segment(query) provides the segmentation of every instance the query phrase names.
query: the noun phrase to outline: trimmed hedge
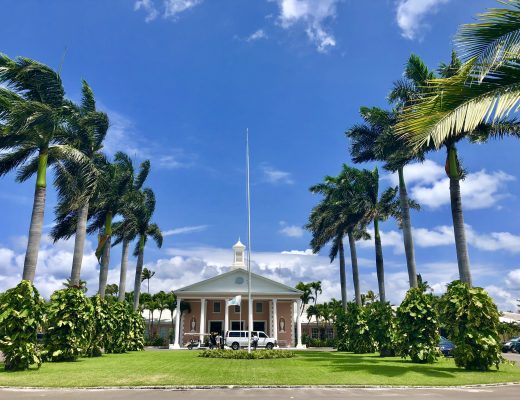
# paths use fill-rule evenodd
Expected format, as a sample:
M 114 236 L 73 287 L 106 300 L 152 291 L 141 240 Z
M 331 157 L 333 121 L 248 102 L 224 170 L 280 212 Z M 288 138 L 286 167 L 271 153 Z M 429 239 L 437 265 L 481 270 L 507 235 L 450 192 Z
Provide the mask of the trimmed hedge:
M 292 358 L 296 355 L 294 351 L 278 350 L 259 350 L 251 351 L 249 354 L 247 350 L 202 350 L 198 355 L 199 357 L 212 358 L 239 359 L 269 359 Z
M 4 355 L 4 365 L 6 370 L 23 370 L 28 369 L 30 365 L 35 364 L 40 367 L 42 360 L 37 341 L 37 332 L 43 322 L 45 303 L 37 290 L 30 281 L 23 280 L 15 287 L 2 294 L 2 300 L 0 304 L 0 349 Z
M 455 281 L 448 285 L 447 293 L 443 296 L 441 304 L 441 314 L 450 339 L 455 344 L 454 355 L 456 365 L 469 370 L 488 370 L 493 365 L 498 369 L 500 363 L 504 361 L 501 355 L 501 346 L 498 333 L 499 325 L 499 314 L 496 306 L 491 298 L 484 289 L 477 287 L 470 288 L 467 284 L 460 281 Z

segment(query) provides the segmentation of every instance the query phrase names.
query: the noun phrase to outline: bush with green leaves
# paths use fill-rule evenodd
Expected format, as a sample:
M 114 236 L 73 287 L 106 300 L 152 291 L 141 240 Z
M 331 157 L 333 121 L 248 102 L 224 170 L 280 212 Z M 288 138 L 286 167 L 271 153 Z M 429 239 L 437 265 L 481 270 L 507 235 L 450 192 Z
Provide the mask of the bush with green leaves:
M 367 309 L 354 303 L 351 302 L 347 304 L 347 308 L 345 312 L 338 312 L 336 319 L 336 329 L 338 336 L 338 351 L 348 351 L 360 354 L 375 352 L 375 345 L 370 334 L 368 323 L 368 316 Z
M 199 357 L 212 358 L 239 359 L 269 359 L 292 358 L 296 355 L 294 351 L 280 350 L 267 350 L 259 349 L 254 351 L 249 352 L 246 350 L 205 350 L 201 351 L 198 355 Z
M 376 344 L 379 352 L 382 357 L 395 356 L 397 345 L 396 321 L 393 309 L 388 302 L 384 303 L 377 301 L 366 306 L 368 316 L 367 320 L 370 334 L 373 340 Z
M 105 336 L 109 331 L 109 326 L 108 322 L 109 314 L 109 305 L 106 299 L 102 299 L 99 295 L 91 296 L 91 303 L 93 307 L 93 328 L 91 331 L 91 336 L 89 340 L 89 345 L 86 354 L 89 357 L 98 357 L 102 355 L 102 351 L 104 344 Z
M 23 280 L 15 287 L 6 291 L 2 296 L 2 300 L 0 303 L 0 349 L 4 355 L 4 366 L 6 370 L 23 370 L 28 369 L 30 365 L 35 364 L 39 367 L 42 361 L 37 342 L 37 332 L 40 328 L 42 324 L 44 316 L 44 301 L 30 281 Z
M 90 344 L 94 327 L 94 308 L 89 298 L 85 296 L 82 290 L 74 287 L 64 289 L 55 291 L 52 295 L 47 311 L 47 329 L 44 338 L 44 343 L 47 359 L 54 361 L 74 361 L 81 355 L 86 354 Z
M 422 288 L 412 288 L 408 290 L 405 298 L 397 310 L 397 322 L 398 328 L 397 332 L 399 341 L 399 352 L 402 357 L 410 357 L 413 362 L 420 363 L 432 363 L 436 361 L 440 353 L 438 348 L 440 339 L 438 331 L 438 318 L 432 294 L 426 294 Z
M 128 338 L 132 329 L 131 320 L 129 316 L 131 312 L 125 303 L 112 301 L 114 302 L 108 302 L 107 311 L 107 323 L 106 332 L 103 339 L 104 345 L 105 353 L 123 353 L 127 351 L 128 347 Z
M 450 339 L 456 347 L 453 352 L 456 365 L 469 370 L 488 370 L 493 365 L 498 369 L 503 359 L 501 355 L 501 346 L 498 333 L 499 323 L 499 313 L 496 306 L 491 298 L 484 289 L 477 287 L 470 288 L 467 284 L 460 281 L 455 281 L 448 285 L 448 289 L 441 302 L 441 315 L 446 327 Z
M 127 338 L 128 347 L 128 351 L 140 351 L 144 349 L 144 344 L 145 340 L 144 336 L 145 330 L 145 321 L 141 314 L 137 311 L 129 310 L 129 325 L 130 327 Z

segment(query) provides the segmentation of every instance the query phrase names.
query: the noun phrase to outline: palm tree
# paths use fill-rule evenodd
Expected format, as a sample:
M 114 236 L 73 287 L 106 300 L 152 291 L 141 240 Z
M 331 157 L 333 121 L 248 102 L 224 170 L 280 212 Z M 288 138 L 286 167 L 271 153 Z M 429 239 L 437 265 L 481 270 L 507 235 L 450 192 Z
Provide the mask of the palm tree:
M 153 297 L 156 303 L 156 307 L 159 311 L 158 326 L 158 330 L 160 333 L 160 325 L 163 311 L 168 308 L 167 299 L 167 294 L 163 291 L 161 291 L 153 295 Z
M 150 293 L 149 286 L 150 279 L 155 275 L 155 271 L 152 271 L 147 268 L 144 268 L 142 272 L 141 278 L 141 282 L 144 282 L 142 281 L 147 280 L 147 292 Z
M 93 92 L 87 83 L 82 81 L 82 100 L 79 106 L 72 103 L 68 104 L 74 112 L 68 117 L 67 128 L 69 133 L 67 142 L 83 153 L 88 161 L 83 166 L 66 160 L 57 162 L 55 184 L 58 190 L 59 203 L 56 208 L 57 222 L 51 232 L 51 237 L 56 241 L 63 238 L 67 239 L 75 233 L 75 240 L 71 276 L 71 283 L 74 287 L 79 284 L 87 226 L 90 199 L 97 189 L 97 184 L 100 178 L 106 160 L 101 151 L 108 128 L 108 118 L 106 114 L 97 111 Z
M 297 289 L 303 292 L 300 298 L 301 298 L 302 302 L 301 309 L 299 310 L 300 314 L 300 316 L 303 315 L 304 309 L 305 311 L 305 306 L 309 304 L 310 301 L 314 299 L 312 295 L 312 290 L 311 286 L 307 282 L 307 284 L 300 281 L 295 287 Z
M 137 310 L 139 305 L 139 296 L 141 288 L 142 277 L 144 258 L 144 249 L 149 236 L 156 242 L 156 243 L 159 248 L 162 246 L 163 238 L 161 231 L 157 224 L 151 222 L 151 219 L 155 210 L 155 195 L 151 189 L 143 189 L 141 192 L 141 200 L 136 208 L 134 212 L 136 216 L 137 230 L 139 239 L 133 254 L 138 257 L 137 261 L 134 288 L 134 310 Z
M 372 222 L 374 226 L 374 233 L 376 265 L 380 302 L 386 302 L 384 277 L 384 265 L 379 223 L 386 220 L 391 216 L 400 221 L 401 215 L 399 202 L 396 198 L 397 192 L 397 188 L 387 188 L 379 197 L 379 174 L 376 167 L 373 171 L 361 170 L 358 180 L 358 192 L 360 195 L 357 200 L 359 209 L 364 210 L 363 223 L 367 225 Z M 410 201 L 409 204 L 412 208 L 417 208 L 416 204 Z
M 121 288 L 118 301 L 121 302 L 125 301 L 126 280 L 128 260 L 128 249 L 131 241 L 135 239 L 137 235 L 137 222 L 133 211 L 138 191 L 141 189 L 150 171 L 150 161 L 146 160 L 140 164 L 139 172 L 132 180 L 133 183 L 125 199 L 122 209 L 123 221 L 114 223 L 114 232 L 115 240 L 112 246 L 122 243 L 122 252 L 120 272 L 120 282 L 119 287 Z M 130 175 L 134 176 L 133 167 Z
M 164 299 L 165 309 L 169 310 L 170 312 L 171 324 L 171 328 L 173 332 L 174 328 L 174 312 L 177 307 L 177 299 L 173 291 L 170 291 L 170 292 L 166 294 Z
M 18 169 L 17 181 L 24 182 L 36 172 L 36 185 L 27 248 L 24 263 L 22 279 L 33 282 L 36 267 L 43 223 L 46 193 L 46 182 L 47 166 L 64 159 L 77 162 L 85 160 L 83 154 L 64 142 L 68 134 L 64 128 L 66 119 L 71 111 L 64 99 L 64 91 L 60 75 L 47 66 L 31 59 L 19 57 L 13 60 L 0 53 L 0 83 L 6 85 L 9 89 L 0 87 L 0 120 L 4 121 L 0 136 L 0 177 L 13 170 Z
M 340 267 L 340 279 L 343 305 L 346 309 L 347 299 L 345 263 L 343 241 L 344 236 L 348 235 L 351 255 L 354 285 L 357 300 L 359 296 L 359 277 L 355 241 L 368 235 L 365 229 L 359 225 L 363 217 L 363 213 L 356 209 L 352 200 L 356 194 L 354 181 L 356 170 L 344 165 L 341 174 L 336 177 L 327 176 L 323 183 L 311 187 L 310 192 L 324 194 L 324 199 L 313 209 L 309 218 L 309 223 L 305 226 L 312 234 L 311 247 L 314 253 L 319 252 L 323 246 L 332 241 L 332 245 L 329 255 L 331 262 L 339 255 Z
M 118 295 L 119 289 L 118 285 L 114 283 L 115 284 L 108 284 L 106 285 L 105 294 L 109 296 L 114 296 Z
M 369 291 L 365 294 L 363 294 L 361 295 L 362 301 L 362 305 L 364 306 L 372 303 L 376 301 L 377 301 L 378 297 L 372 290 L 367 290 Z
M 128 203 L 128 194 L 131 190 L 133 177 L 133 169 L 131 160 L 125 153 L 119 152 L 114 155 L 114 163 L 109 163 L 105 164 L 101 178 L 97 186 L 98 188 L 92 201 L 92 205 L 93 210 L 91 214 L 92 221 L 87 230 L 90 234 L 96 231 L 100 232 L 96 251 L 96 255 L 100 262 L 99 293 L 102 298 L 104 297 L 107 280 L 110 257 L 111 238 L 113 230 L 112 223 L 113 217 L 120 214 Z
M 399 180 L 399 193 L 401 212 L 401 223 L 410 287 L 417 287 L 415 258 L 409 207 L 409 199 L 404 178 L 404 166 L 413 160 L 423 159 L 423 154 L 414 153 L 400 140 L 395 136 L 394 129 L 396 122 L 396 114 L 376 107 L 370 108 L 362 107 L 360 111 L 364 124 L 354 126 L 345 133 L 351 141 L 350 152 L 355 163 L 362 163 L 372 161 L 380 161 L 385 162 L 385 169 L 394 172 L 398 172 Z M 416 71 L 425 68 L 421 61 L 412 55 L 405 75 L 410 81 L 414 75 L 410 70 Z M 409 96 L 404 90 L 414 86 L 407 82 L 399 85 L 401 96 L 405 93 Z

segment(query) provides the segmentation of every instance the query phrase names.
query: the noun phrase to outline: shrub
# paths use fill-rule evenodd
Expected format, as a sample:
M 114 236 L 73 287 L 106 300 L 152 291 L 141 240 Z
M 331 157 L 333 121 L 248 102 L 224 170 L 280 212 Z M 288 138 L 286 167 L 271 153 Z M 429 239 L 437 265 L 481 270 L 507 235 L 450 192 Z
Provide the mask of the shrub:
M 168 346 L 169 340 L 168 338 L 163 338 L 159 336 L 156 334 L 152 335 L 154 336 L 145 339 L 145 344 L 146 346 L 150 346 L 161 347 Z
M 367 317 L 368 317 L 366 308 L 351 302 L 347 304 L 347 308 L 345 312 L 339 312 L 336 321 L 336 328 L 338 335 L 338 351 L 349 351 L 360 354 L 365 353 L 370 353 L 375 351 L 375 346 L 369 331 Z
M 393 310 L 389 303 L 384 303 L 377 301 L 366 306 L 368 318 L 367 317 L 369 331 L 373 340 L 377 345 L 377 347 L 382 357 L 395 356 L 397 344 L 396 322 Z
M 44 344 L 47 358 L 52 361 L 75 361 L 81 354 L 86 354 L 90 344 L 94 327 L 93 323 L 94 309 L 91 302 L 85 295 L 81 289 L 74 287 L 68 288 L 56 291 L 52 294 L 50 303 L 48 307 L 48 326 L 44 340 Z
M 124 353 L 128 348 L 128 337 L 132 327 L 129 315 L 131 312 L 124 303 L 118 302 L 107 302 L 107 330 L 104 336 L 104 348 L 106 353 Z
M 302 337 L 302 343 L 306 345 L 308 347 L 337 347 L 337 340 L 328 338 L 324 339 L 313 338 L 306 335 L 305 335 L 303 336 Z
M 98 357 L 102 355 L 102 349 L 104 346 L 105 337 L 109 331 L 110 327 L 108 322 L 109 318 L 109 311 L 110 313 L 108 302 L 100 297 L 99 295 L 91 296 L 91 303 L 93 307 L 93 328 L 91 331 L 91 336 L 89 339 L 89 344 L 86 355 L 90 357 Z
M 420 363 L 434 363 L 439 355 L 438 349 L 440 337 L 438 331 L 438 325 L 437 314 L 434 306 L 433 295 L 424 293 L 423 288 L 412 288 L 408 290 L 405 298 L 397 310 L 398 333 L 399 345 L 399 351 L 402 357 L 409 356 L 413 362 Z
M 23 370 L 28 369 L 31 364 L 35 364 L 39 367 L 42 362 L 37 342 L 37 331 L 41 325 L 44 317 L 44 304 L 43 300 L 34 286 L 29 281 L 23 280 L 14 288 L 8 290 L 2 296 L 2 300 L 0 303 L 0 349 L 4 355 L 4 365 L 6 370 Z
M 145 321 L 141 314 L 137 311 L 129 310 L 129 330 L 127 339 L 128 347 L 128 351 L 140 351 L 144 349 L 144 339 L 145 325 Z
M 466 284 L 460 281 L 455 281 L 448 285 L 447 293 L 443 296 L 442 307 L 442 318 L 445 322 L 449 337 L 453 341 L 455 348 L 453 352 L 456 365 L 469 370 L 488 370 L 493 364 L 498 368 L 503 359 L 501 355 L 501 346 L 498 335 L 499 319 L 499 314 L 496 306 L 491 298 L 484 289 L 477 287 L 471 288 Z
M 291 351 L 281 350 L 259 350 L 251 351 L 249 354 L 247 350 L 202 350 L 198 355 L 199 357 L 212 358 L 239 359 L 268 359 L 291 358 L 295 357 L 295 352 Z

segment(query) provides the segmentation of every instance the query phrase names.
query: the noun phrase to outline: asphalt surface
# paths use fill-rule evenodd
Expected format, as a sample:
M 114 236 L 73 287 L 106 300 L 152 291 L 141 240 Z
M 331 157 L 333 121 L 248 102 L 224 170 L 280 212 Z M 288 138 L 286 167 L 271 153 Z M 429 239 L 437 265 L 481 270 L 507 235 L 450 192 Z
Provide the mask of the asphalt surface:
M 227 400 L 231 398 L 237 398 L 251 400 L 280 399 L 307 399 L 311 400 L 330 399 L 403 399 L 412 400 L 435 399 L 493 399 L 518 400 L 520 396 L 520 385 L 510 385 L 506 386 L 465 388 L 443 388 L 397 389 L 386 388 L 374 389 L 348 388 L 329 388 L 245 389 L 211 389 L 189 390 L 20 390 L 0 389 L 0 400 L 48 399 L 59 400 L 69 399 L 108 400 L 129 400 L 142 399 L 165 400 L 189 399 Z

